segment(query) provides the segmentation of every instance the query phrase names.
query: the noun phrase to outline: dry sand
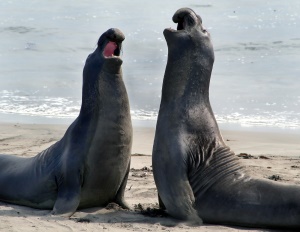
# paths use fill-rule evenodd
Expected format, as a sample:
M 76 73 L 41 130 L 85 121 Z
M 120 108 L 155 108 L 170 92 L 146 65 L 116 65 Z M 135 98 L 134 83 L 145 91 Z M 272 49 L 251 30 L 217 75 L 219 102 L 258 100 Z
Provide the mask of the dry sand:
M 261 229 L 254 229 L 213 225 L 207 225 L 191 227 L 156 211 L 147 211 L 147 207 L 153 208 L 157 206 L 157 193 L 153 178 L 151 163 L 151 155 L 154 133 L 154 129 L 138 127 L 134 129 L 134 138 L 131 170 L 125 194 L 127 201 L 136 211 L 125 211 L 112 204 L 105 208 L 94 208 L 78 211 L 69 219 L 50 216 L 48 210 L 39 210 L 0 202 L 0 231 L 57 231 L 122 231 L 204 231 L 272 231 Z M 231 131 L 222 131 L 223 136 L 227 143 L 236 154 L 245 153 L 240 161 L 246 166 L 250 174 L 263 178 L 271 178 L 277 181 L 300 185 L 300 134 L 285 134 Z M 67 127 L 66 125 L 35 125 L 13 124 L 0 124 L 0 153 L 11 154 L 22 156 L 33 156 L 49 146 L 62 137 Z M 146 215 L 141 214 L 141 208 L 143 211 Z

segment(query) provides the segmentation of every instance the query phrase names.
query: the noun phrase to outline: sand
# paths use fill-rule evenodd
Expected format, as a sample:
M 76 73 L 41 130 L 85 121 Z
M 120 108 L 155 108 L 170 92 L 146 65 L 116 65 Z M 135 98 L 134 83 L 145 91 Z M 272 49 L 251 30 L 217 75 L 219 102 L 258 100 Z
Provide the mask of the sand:
M 214 225 L 206 225 L 192 227 L 169 217 L 160 212 L 147 211 L 147 207 L 153 208 L 157 206 L 157 191 L 154 183 L 151 165 L 151 157 L 154 134 L 154 128 L 135 127 L 134 132 L 134 140 L 132 152 L 132 164 L 125 195 L 127 201 L 132 207 L 132 211 L 121 210 L 117 205 L 111 204 L 104 208 L 92 208 L 78 211 L 69 219 L 57 216 L 50 216 L 48 210 L 39 210 L 0 202 L 0 231 L 54 231 L 58 232 L 63 231 L 168 231 L 176 232 L 181 231 L 250 231 L 271 231 L 273 230 L 255 229 Z M 231 148 L 237 154 L 243 153 L 240 158 L 250 174 L 263 178 L 269 178 L 277 181 L 300 185 L 300 134 L 294 134 L 235 131 L 222 131 L 223 137 Z M 68 125 L 47 125 L 5 124 L 1 123 L 0 128 L 0 153 L 24 156 L 33 156 L 48 147 L 63 136 Z

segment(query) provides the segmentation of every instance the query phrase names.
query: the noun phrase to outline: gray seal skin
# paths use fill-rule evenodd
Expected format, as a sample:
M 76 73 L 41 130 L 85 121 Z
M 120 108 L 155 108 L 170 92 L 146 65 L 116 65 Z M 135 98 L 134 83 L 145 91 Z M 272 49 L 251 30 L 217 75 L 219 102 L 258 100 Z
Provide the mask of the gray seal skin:
M 237 225 L 251 227 L 295 228 L 300 228 L 300 186 L 283 184 L 268 180 L 252 178 L 246 174 L 237 157 L 225 144 L 222 138 L 209 101 L 209 84 L 214 61 L 214 52 L 209 33 L 202 27 L 202 19 L 192 9 L 184 8 L 178 10 L 173 17 L 173 21 L 178 24 L 177 30 L 165 29 L 164 34 L 168 47 L 168 59 L 163 82 L 161 103 L 159 112 L 153 149 L 153 173 L 159 196 L 160 206 L 165 208 L 170 215 L 178 219 L 189 220 L 193 223 L 200 224 L 202 220 L 207 223 Z
M 122 77 L 120 51 L 122 43 L 125 37 L 119 29 L 109 29 L 100 36 L 96 50 L 88 56 L 83 72 L 82 102 L 81 109 L 78 117 L 70 126 L 61 140 L 32 158 L 24 158 L 11 155 L 0 155 L 0 201 L 43 209 L 53 209 L 51 213 L 66 216 L 71 216 L 79 208 L 102 206 L 114 201 L 123 207 L 128 208 L 124 198 L 124 193 L 130 166 L 130 159 L 132 140 L 132 127 L 128 97 Z

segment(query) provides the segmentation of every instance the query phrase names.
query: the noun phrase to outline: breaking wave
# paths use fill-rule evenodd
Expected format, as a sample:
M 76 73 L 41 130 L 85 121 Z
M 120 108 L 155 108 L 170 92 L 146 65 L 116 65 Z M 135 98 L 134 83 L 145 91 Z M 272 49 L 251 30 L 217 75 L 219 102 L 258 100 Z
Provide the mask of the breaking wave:
M 59 119 L 60 118 L 74 118 L 78 116 L 80 108 L 81 102 L 80 100 L 72 98 L 42 96 L 28 95 L 19 91 L 9 91 L 5 90 L 0 92 L 0 113 L 5 114 L 17 115 L 32 116 L 36 116 Z M 243 127 L 247 127 L 258 126 L 294 129 L 300 129 L 300 113 L 285 111 L 281 112 L 271 111 L 259 111 L 259 113 L 253 114 L 245 114 L 238 112 L 223 114 L 215 114 L 217 121 L 222 124 L 233 123 L 238 124 Z M 150 120 L 155 121 L 157 120 L 158 110 L 131 109 L 131 115 L 133 120 Z

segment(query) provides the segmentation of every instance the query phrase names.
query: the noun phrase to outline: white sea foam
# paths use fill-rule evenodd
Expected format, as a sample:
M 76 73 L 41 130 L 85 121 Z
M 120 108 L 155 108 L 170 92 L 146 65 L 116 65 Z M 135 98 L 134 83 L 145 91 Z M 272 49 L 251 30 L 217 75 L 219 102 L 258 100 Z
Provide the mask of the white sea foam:
M 299 114 L 297 118 L 293 113 L 294 112 L 262 112 L 262 114 L 260 115 L 245 115 L 238 113 L 234 113 L 227 115 L 216 115 L 216 118 L 219 123 L 235 123 L 240 125 L 243 127 L 264 126 L 265 127 L 273 127 L 285 129 L 285 128 L 290 129 L 300 129 L 300 116 Z
M 40 116 L 52 118 L 73 118 L 77 116 L 80 108 L 80 102 L 76 102 L 72 99 L 59 97 L 35 96 L 33 95 L 29 96 L 25 96 L 19 95 L 21 91 L 9 91 L 5 90 L 0 92 L 1 99 L 0 102 L 0 113 L 13 114 L 23 115 L 30 116 Z
M 75 118 L 79 113 L 81 102 L 75 99 L 59 97 L 49 97 L 30 95 L 25 96 L 19 91 L 12 91 L 4 90 L 0 92 L 0 113 L 30 116 L 40 116 L 50 118 Z M 260 114 L 245 114 L 242 109 L 240 112 L 235 112 L 227 114 L 215 114 L 218 123 L 233 123 L 241 125 L 243 127 L 261 126 L 268 127 L 272 127 L 294 129 L 300 129 L 300 113 L 285 111 L 281 112 L 271 111 L 258 111 Z M 133 120 L 150 120 L 154 121 L 157 120 L 158 110 L 131 109 L 131 116 Z

